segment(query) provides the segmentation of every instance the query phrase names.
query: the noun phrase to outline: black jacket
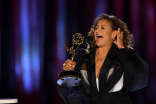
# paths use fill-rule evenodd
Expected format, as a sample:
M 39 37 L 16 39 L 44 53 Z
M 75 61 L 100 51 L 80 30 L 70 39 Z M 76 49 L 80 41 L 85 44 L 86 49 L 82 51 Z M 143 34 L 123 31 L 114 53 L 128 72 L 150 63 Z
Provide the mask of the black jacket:
M 108 53 L 100 71 L 99 76 L 99 93 L 96 86 L 95 67 L 95 60 L 96 48 L 92 51 L 92 84 L 92 102 L 99 104 L 105 103 L 106 104 L 115 104 L 110 102 L 119 102 L 119 104 L 121 103 L 122 104 L 122 101 L 120 102 L 120 100 L 114 100 L 116 99 L 120 99 L 124 100 L 129 103 L 128 98 L 125 94 L 129 91 L 134 91 L 145 87 L 148 81 L 148 64 L 143 60 L 140 57 L 136 51 L 132 49 L 118 49 L 116 45 L 114 44 L 113 44 Z M 67 104 L 76 104 L 76 100 L 80 104 L 85 101 L 89 102 L 90 94 L 89 86 L 86 84 L 82 76 L 82 82 L 80 86 L 71 88 L 65 88 L 58 86 L 58 91 Z M 90 78 L 90 72 L 91 70 L 89 70 L 90 66 L 88 58 L 88 55 L 84 49 L 79 49 L 77 52 L 75 59 L 76 65 L 75 70 L 79 72 L 81 67 L 85 62 L 88 75 L 88 81 Z M 112 93 L 107 92 L 110 91 L 113 86 L 118 82 L 121 77 L 124 72 L 124 79 L 122 92 Z M 107 79 L 108 74 L 111 67 L 114 67 L 114 70 L 110 77 Z M 61 92 L 66 90 L 68 92 L 67 90 L 73 91 L 73 93 L 69 93 L 66 95 L 62 95 Z M 76 97 L 74 101 L 74 96 L 76 96 Z M 98 103 L 98 102 L 102 102 L 102 103 Z M 123 103 L 126 104 L 124 101 Z M 82 99 L 85 98 L 84 100 Z

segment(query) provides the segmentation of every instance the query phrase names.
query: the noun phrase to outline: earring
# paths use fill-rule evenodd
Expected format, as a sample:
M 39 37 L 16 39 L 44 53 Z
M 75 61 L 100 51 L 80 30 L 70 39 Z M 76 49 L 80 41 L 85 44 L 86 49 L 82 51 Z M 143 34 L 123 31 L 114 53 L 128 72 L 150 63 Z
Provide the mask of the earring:
M 115 38 L 112 38 L 112 42 L 116 41 L 115 40 Z

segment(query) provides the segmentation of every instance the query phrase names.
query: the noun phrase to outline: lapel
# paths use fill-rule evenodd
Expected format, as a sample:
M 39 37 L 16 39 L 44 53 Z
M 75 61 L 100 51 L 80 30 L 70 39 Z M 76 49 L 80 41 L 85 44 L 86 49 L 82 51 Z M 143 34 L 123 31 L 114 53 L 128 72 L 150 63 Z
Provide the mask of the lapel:
M 99 76 L 99 90 L 106 84 L 107 78 L 109 71 L 111 68 L 115 63 L 116 61 L 117 63 L 116 51 L 119 49 L 117 47 L 113 42 L 112 46 L 109 51 L 103 64 L 100 71 Z
M 91 79 L 92 82 L 91 83 L 94 91 L 95 90 L 97 92 L 98 92 L 96 82 L 95 68 L 95 57 L 96 51 L 96 47 L 95 47 L 92 52 L 91 55 L 92 53 L 92 57 L 91 61 L 92 59 L 92 64 L 91 65 L 92 69 L 91 71 L 90 69 L 90 65 L 89 61 L 86 61 L 87 71 L 88 77 L 88 81 L 90 81 L 90 74 L 92 70 L 92 80 Z M 88 58 L 89 60 L 89 55 L 87 56 Z
M 92 84 L 93 86 L 96 90 L 98 92 L 97 88 L 96 79 L 95 66 L 95 59 L 96 49 L 97 49 L 96 47 L 93 51 L 92 56 Z
M 102 87 L 106 82 L 106 78 L 107 80 L 108 73 L 110 69 L 114 64 L 116 61 L 117 61 L 115 55 L 116 57 L 116 52 L 118 49 L 117 47 L 113 42 L 112 46 L 109 51 L 103 64 L 100 71 L 99 76 L 99 92 L 101 87 L 102 89 Z M 97 47 L 95 47 L 92 52 L 92 62 L 91 67 L 92 65 L 92 83 L 91 83 L 94 90 L 96 90 L 98 93 L 96 82 L 95 66 L 95 59 L 96 51 Z M 90 72 L 91 70 L 88 69 L 90 69 L 90 65 L 89 62 L 90 61 L 86 62 L 88 77 L 88 82 L 90 79 Z M 87 57 L 89 57 L 88 55 Z

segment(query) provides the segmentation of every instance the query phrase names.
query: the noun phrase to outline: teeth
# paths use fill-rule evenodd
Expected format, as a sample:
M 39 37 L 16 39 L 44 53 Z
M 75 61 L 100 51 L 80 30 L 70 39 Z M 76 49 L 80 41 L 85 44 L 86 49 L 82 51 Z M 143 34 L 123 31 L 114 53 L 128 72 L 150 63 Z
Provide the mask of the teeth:
M 97 36 L 95 37 L 102 38 L 104 37 L 100 35 L 96 35 Z

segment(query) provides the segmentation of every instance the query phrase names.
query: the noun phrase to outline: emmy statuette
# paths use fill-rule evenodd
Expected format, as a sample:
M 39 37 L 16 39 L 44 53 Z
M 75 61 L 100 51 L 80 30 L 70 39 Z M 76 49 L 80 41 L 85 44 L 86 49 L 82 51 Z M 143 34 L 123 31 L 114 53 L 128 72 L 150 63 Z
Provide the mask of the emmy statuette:
M 81 80 L 81 78 L 79 76 L 79 72 L 71 70 L 67 70 L 69 71 L 63 71 L 60 73 L 59 74 L 59 78 L 57 82 L 57 84 L 61 85 L 59 86 L 64 86 L 68 87 L 77 86 L 80 84 Z M 65 42 L 65 49 L 70 53 L 68 54 L 72 54 L 71 61 L 74 61 L 74 56 L 75 58 L 76 51 L 79 47 L 82 43 L 83 45 L 84 37 L 84 36 L 79 33 L 77 33 L 73 35 L 72 40 L 73 44 L 72 47 L 68 48 L 66 44 L 66 39 Z M 77 45 L 77 47 L 74 51 L 74 45 Z

